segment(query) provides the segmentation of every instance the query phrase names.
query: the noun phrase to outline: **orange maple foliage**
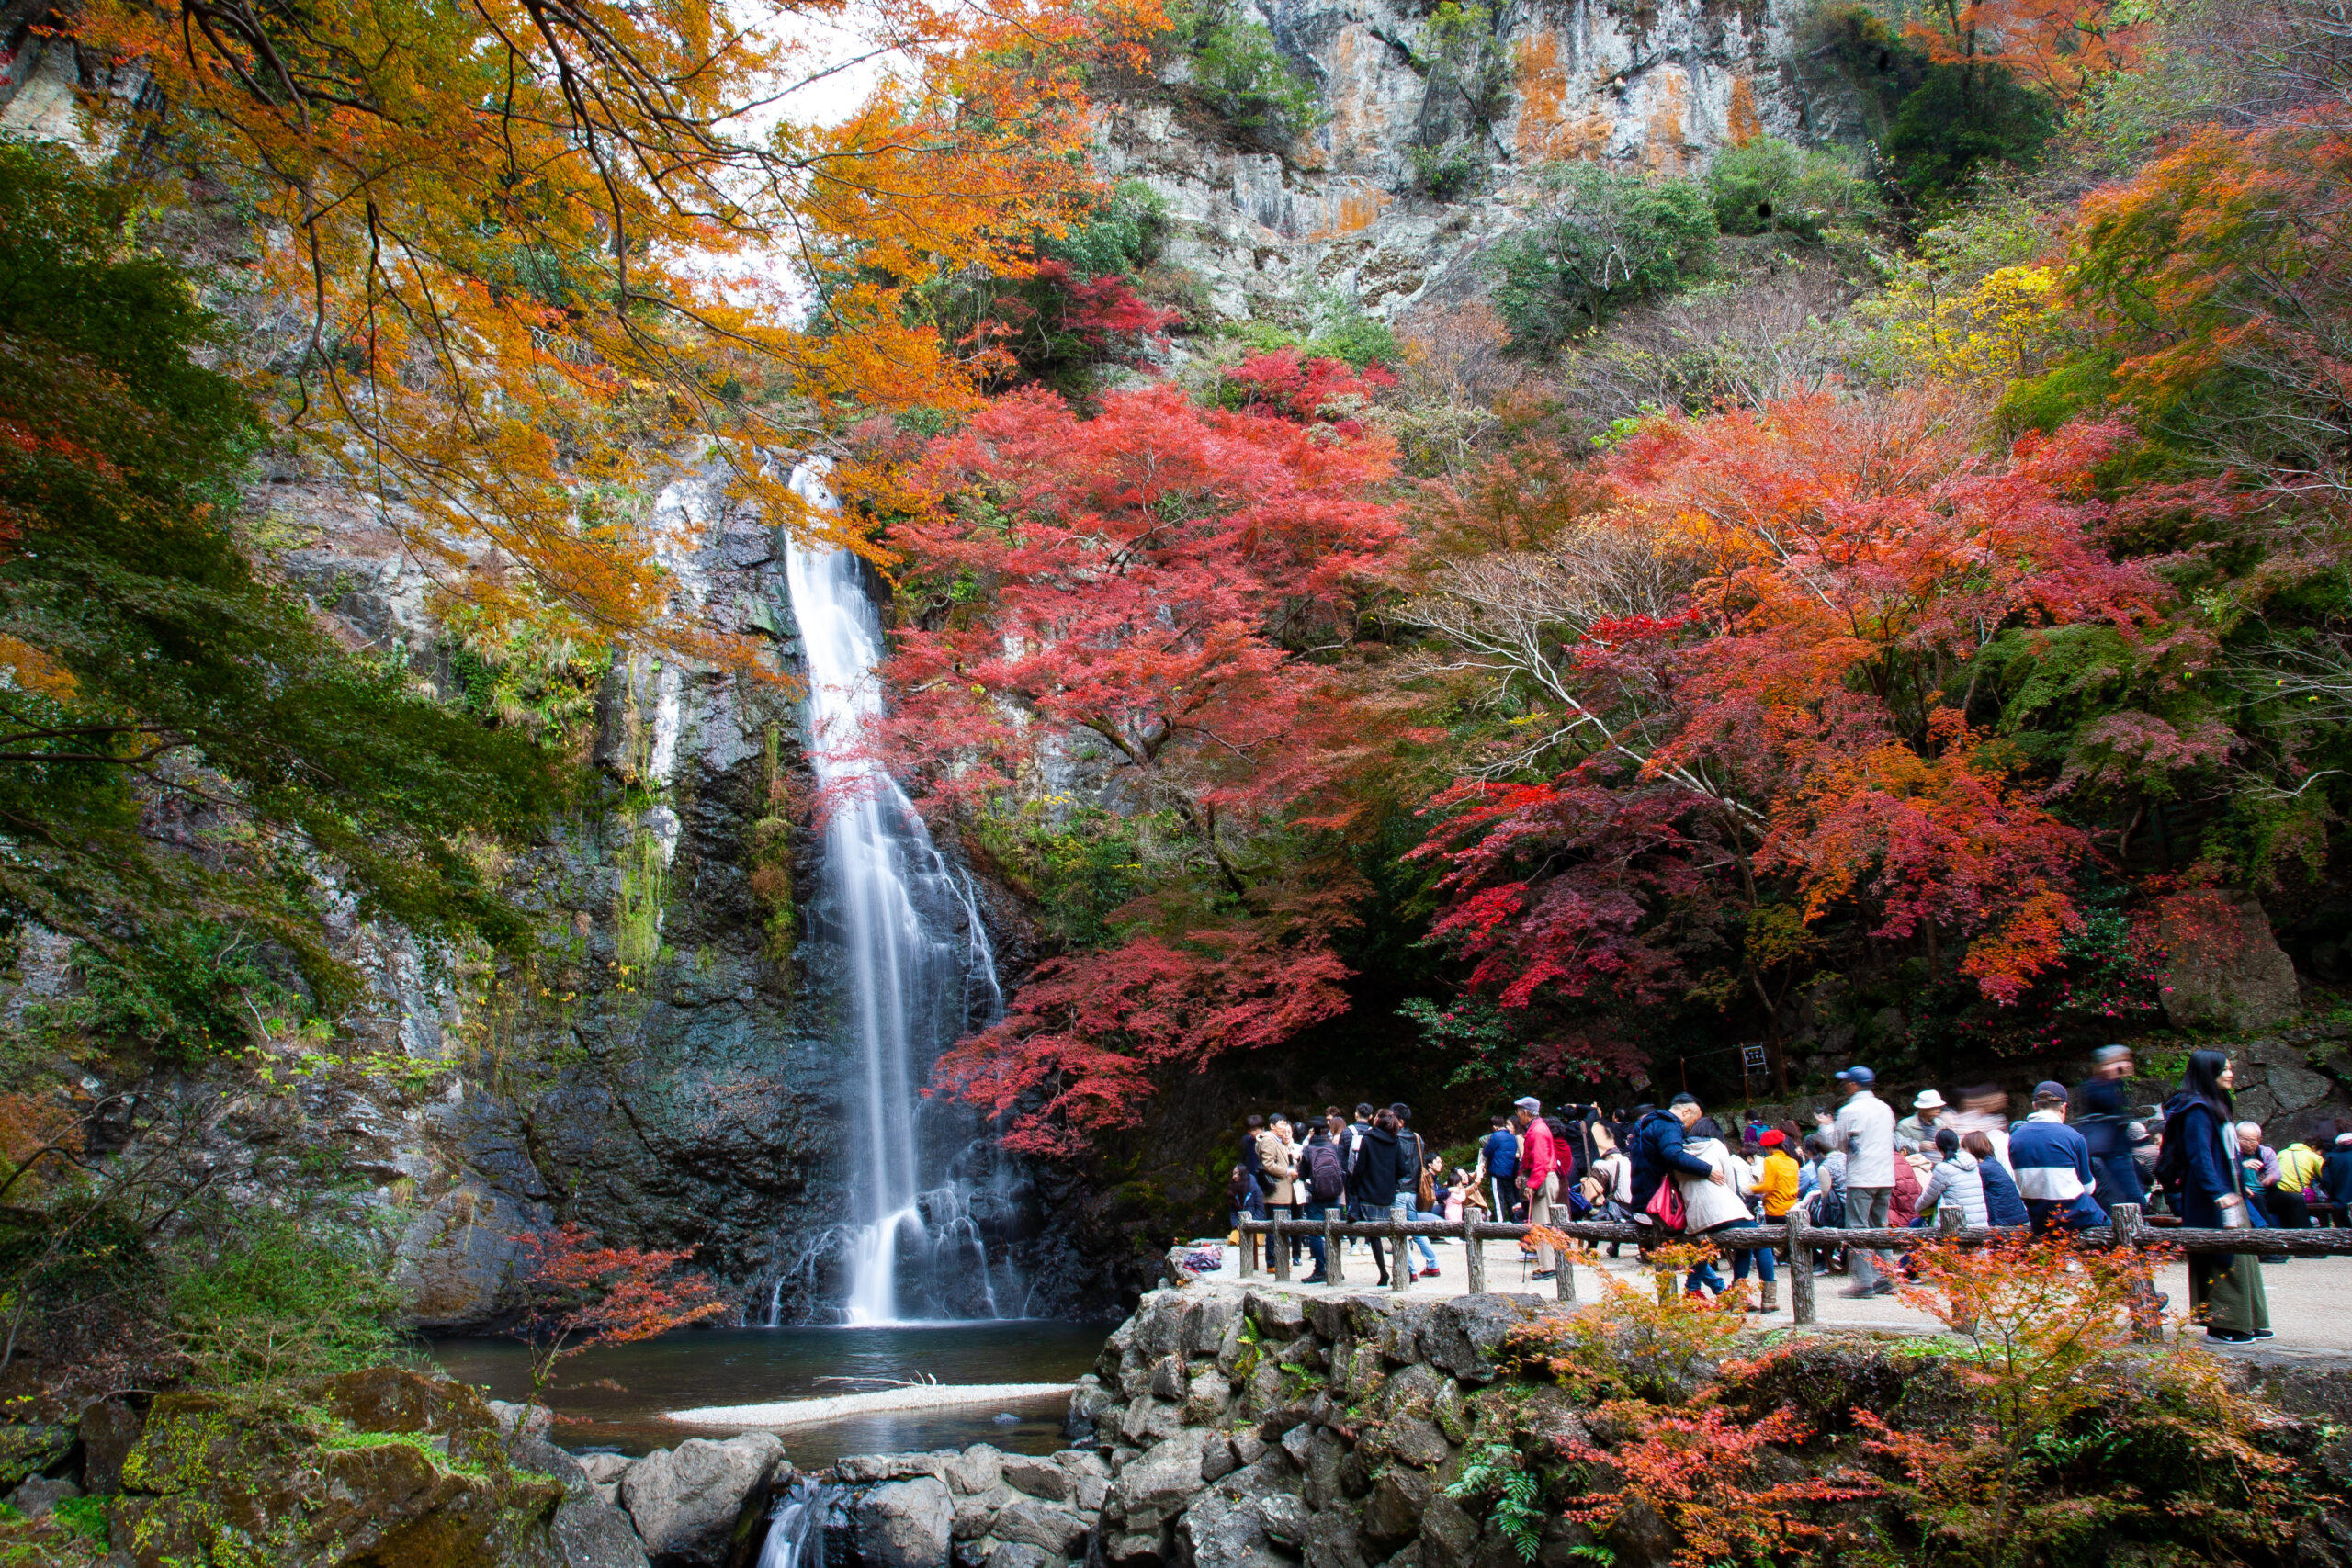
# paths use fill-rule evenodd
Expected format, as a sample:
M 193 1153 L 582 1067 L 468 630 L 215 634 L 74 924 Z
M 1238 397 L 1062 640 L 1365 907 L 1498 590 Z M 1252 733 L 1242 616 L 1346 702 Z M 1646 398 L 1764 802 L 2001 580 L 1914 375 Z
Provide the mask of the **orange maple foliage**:
M 463 0 L 454 5 L 257 0 L 94 0 L 76 23 L 81 41 L 152 72 L 176 148 L 257 208 L 266 279 L 305 321 L 297 367 L 275 385 L 284 426 L 367 491 L 419 559 L 450 572 L 502 558 L 523 565 L 532 593 L 502 590 L 492 570 L 467 583 L 477 600 L 621 634 L 644 626 L 664 608 L 659 547 L 635 502 L 665 463 L 718 463 L 777 518 L 817 532 L 846 526 L 807 515 L 763 458 L 769 446 L 806 447 L 852 407 L 970 406 L 979 369 L 909 317 L 908 296 L 942 273 L 1023 265 L 1027 234 L 1057 231 L 1091 190 L 1079 65 L 1103 49 L 1132 51 L 1162 23 L 1154 0 L 1020 0 L 987 7 L 948 0 L 808 0 L 735 8 L 717 0 Z M 807 90 L 859 63 L 820 42 L 847 35 L 890 66 L 856 112 L 827 124 L 804 107 Z
M 2151 39 L 2152 23 L 2112 0 L 1942 0 L 1929 11 L 1932 20 L 1910 22 L 1905 31 L 1939 64 L 1997 67 L 2068 107 L 2082 101 L 2106 82 L 2143 63 Z

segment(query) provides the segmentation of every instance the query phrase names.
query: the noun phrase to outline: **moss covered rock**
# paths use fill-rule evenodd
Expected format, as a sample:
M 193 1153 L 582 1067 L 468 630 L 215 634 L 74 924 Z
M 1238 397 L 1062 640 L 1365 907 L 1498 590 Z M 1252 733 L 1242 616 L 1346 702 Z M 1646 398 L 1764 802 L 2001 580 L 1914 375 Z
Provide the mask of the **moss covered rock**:
M 281 1399 L 261 1400 L 190 1393 L 160 1395 L 127 1462 L 110 1521 L 112 1545 L 143 1568 L 338 1568 L 395 1563 L 411 1568 L 556 1568 L 562 1562 L 548 1531 L 565 1491 L 557 1480 L 515 1467 L 507 1458 L 497 1424 L 478 1392 L 403 1370 L 381 1367 L 307 1385 Z
M 76 1440 L 74 1429 L 51 1423 L 0 1423 L 0 1493 L 12 1490 L 28 1477 L 44 1472 L 64 1459 Z

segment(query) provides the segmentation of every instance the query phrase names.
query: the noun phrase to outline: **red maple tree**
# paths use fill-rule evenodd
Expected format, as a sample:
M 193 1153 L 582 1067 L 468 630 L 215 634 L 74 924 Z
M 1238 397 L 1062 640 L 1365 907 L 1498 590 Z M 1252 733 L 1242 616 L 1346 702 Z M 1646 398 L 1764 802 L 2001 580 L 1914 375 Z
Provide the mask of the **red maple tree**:
M 1922 397 L 1863 402 L 1816 396 L 1775 403 L 1758 412 L 1653 420 L 1603 465 L 1617 504 L 1577 525 L 1600 543 L 1567 544 L 1580 568 L 1549 588 L 1542 572 L 1436 571 L 1421 614 L 1499 666 L 1535 703 L 1542 739 L 1506 758 L 1505 782 L 1470 779 L 1439 797 L 1422 857 L 1440 860 L 1448 904 L 1434 931 L 1475 961 L 1474 980 L 1510 1006 L 1579 997 L 1602 985 L 1625 1003 L 1689 991 L 1702 964 L 1729 954 L 1713 983 L 1772 1008 L 1826 916 L 1856 917 L 1880 941 L 1965 943 L 1959 967 L 1995 1002 L 2017 998 L 2078 921 L 2071 883 L 2085 845 L 2017 775 L 2013 756 L 1969 716 L 1981 651 L 1998 637 L 2060 626 L 2103 625 L 2129 642 L 2157 639 L 2171 592 L 2145 562 L 2114 562 L 2098 545 L 2108 514 L 2091 482 L 2094 468 L 2124 437 L 2119 427 L 2084 423 L 1986 458 L 1959 412 Z M 1522 783 L 1546 759 L 1555 771 Z
M 515 1235 L 515 1277 L 524 1300 L 516 1332 L 529 1348 L 533 1400 L 537 1401 L 559 1361 L 597 1346 L 636 1342 L 719 1314 L 726 1309 L 711 1281 L 700 1275 L 680 1271 L 692 1251 L 657 1251 L 601 1246 L 597 1234 L 572 1223 L 550 1230 Z
M 889 728 L 902 765 L 927 779 L 935 807 L 985 809 L 1025 773 L 1079 751 L 1106 765 L 1122 810 L 1171 817 L 1199 878 L 1154 889 L 1111 916 L 1121 940 L 1104 951 L 1048 960 L 993 1031 L 963 1043 L 940 1063 L 938 1084 L 1002 1114 L 1019 1109 L 1010 1145 L 1048 1150 L 1133 1118 L 1157 1068 L 1274 1042 L 1346 1005 L 1330 935 L 1347 923 L 1351 878 L 1340 870 L 1305 871 L 1284 835 L 1344 827 L 1358 804 L 1335 785 L 1381 749 L 1414 737 L 1370 724 L 1355 646 L 1363 605 L 1396 571 L 1404 541 L 1396 511 L 1374 499 L 1394 468 L 1390 444 L 1348 422 L 1310 421 L 1340 388 L 1364 385 L 1344 365 L 1292 358 L 1264 367 L 1271 393 L 1240 410 L 1201 408 L 1168 385 L 1105 395 L 1091 419 L 1042 389 L 1009 394 L 933 447 L 918 471 L 931 503 L 894 532 L 922 610 L 899 637 L 888 676 L 902 696 Z

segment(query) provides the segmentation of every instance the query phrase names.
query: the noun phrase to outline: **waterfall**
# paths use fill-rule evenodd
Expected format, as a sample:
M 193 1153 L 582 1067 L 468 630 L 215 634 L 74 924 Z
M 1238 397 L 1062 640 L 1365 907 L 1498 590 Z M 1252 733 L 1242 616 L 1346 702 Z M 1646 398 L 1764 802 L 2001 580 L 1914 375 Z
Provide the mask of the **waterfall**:
M 845 549 L 815 554 L 786 539 L 787 581 L 808 675 L 808 720 L 823 805 L 828 932 L 843 953 L 844 1030 L 861 1077 L 847 1144 L 857 1219 L 839 1239 L 846 1261 L 845 1322 L 870 1325 L 939 1315 L 999 1315 L 985 1243 L 967 1194 L 943 1172 L 926 1169 L 923 1102 L 918 1092 L 940 1050 L 970 1029 L 994 1022 L 1001 1013 L 1001 992 L 971 883 L 943 858 L 905 794 L 872 754 L 872 736 L 883 710 L 877 668 L 885 651 L 879 620 L 858 558 Z M 790 487 L 813 507 L 836 508 L 820 465 L 806 462 L 793 470 Z

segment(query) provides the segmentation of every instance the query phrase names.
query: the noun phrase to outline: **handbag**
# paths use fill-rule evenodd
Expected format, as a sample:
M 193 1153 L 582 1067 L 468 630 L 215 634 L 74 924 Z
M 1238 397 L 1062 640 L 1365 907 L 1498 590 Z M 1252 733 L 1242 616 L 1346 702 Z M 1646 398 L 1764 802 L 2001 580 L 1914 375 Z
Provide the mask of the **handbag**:
M 2241 1193 L 2237 1203 L 2219 1205 L 2220 1227 L 2226 1230 L 2251 1229 L 2248 1200 Z
M 1687 1210 L 1679 1191 L 1679 1187 L 1670 1175 L 1663 1179 L 1644 1212 L 1668 1230 L 1681 1231 L 1687 1223 Z

